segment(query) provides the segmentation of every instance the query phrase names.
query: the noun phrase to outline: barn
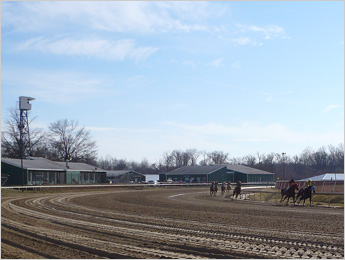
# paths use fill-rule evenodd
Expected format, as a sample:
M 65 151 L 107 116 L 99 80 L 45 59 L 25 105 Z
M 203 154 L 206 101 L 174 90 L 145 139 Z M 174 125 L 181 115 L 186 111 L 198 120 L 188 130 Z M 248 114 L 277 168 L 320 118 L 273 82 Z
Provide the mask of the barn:
M 39 157 L 32 157 L 23 160 L 23 169 L 21 166 L 21 159 L 1 158 L 1 175 L 8 176 L 5 185 L 36 185 L 75 184 L 85 184 L 106 183 L 106 171 L 85 163 L 65 162 L 58 162 Z
M 208 182 L 224 180 L 225 181 L 227 176 L 226 173 L 226 165 L 214 165 L 212 166 L 185 166 L 177 169 L 165 174 L 166 175 L 161 175 L 161 178 L 166 178 L 165 180 L 160 178 L 160 181 L 164 181 L 170 179 L 175 182 L 187 182 L 185 183 L 194 182 Z
M 111 183 L 139 183 L 145 181 L 146 179 L 145 175 L 140 173 L 133 170 L 116 170 L 114 171 L 107 171 L 107 174 L 106 179 Z
M 243 183 L 248 183 L 252 184 L 261 183 L 273 183 L 274 181 L 274 173 L 269 172 L 250 167 L 242 165 L 227 165 L 227 173 L 232 176 L 232 180 L 230 181 L 236 182 L 239 180 Z
M 175 182 L 195 182 L 199 183 L 204 182 L 210 182 L 215 181 L 222 182 L 226 182 L 230 181 L 234 183 L 239 180 L 243 183 L 272 183 L 274 179 L 274 173 L 269 172 L 260 170 L 253 168 L 241 165 L 214 165 L 210 166 L 185 166 L 177 169 L 168 173 L 160 175 L 161 176 L 160 181 L 165 181 L 169 179 Z
M 316 192 L 343 192 L 344 190 L 344 173 L 327 173 L 319 175 L 303 179 L 297 180 L 296 181 L 299 185 L 300 188 L 304 188 L 305 184 L 306 181 L 310 179 L 315 186 L 316 188 Z M 284 189 L 288 187 L 288 181 L 277 181 L 275 188 L 278 189 Z

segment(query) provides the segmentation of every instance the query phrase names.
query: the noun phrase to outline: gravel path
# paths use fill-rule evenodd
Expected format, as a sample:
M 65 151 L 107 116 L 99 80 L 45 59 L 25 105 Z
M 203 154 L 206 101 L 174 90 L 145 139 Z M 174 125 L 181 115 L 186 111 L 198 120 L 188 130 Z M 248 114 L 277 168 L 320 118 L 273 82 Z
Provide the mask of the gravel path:
M 338 209 L 303 206 L 298 207 L 239 200 L 231 200 L 228 195 L 211 197 L 207 188 L 152 188 L 141 190 L 112 190 L 65 193 L 19 193 L 2 196 L 2 221 L 1 234 L 2 243 L 1 258 L 86 258 L 90 259 L 95 258 L 175 258 L 179 259 L 194 258 L 293 258 L 344 259 L 344 209 Z

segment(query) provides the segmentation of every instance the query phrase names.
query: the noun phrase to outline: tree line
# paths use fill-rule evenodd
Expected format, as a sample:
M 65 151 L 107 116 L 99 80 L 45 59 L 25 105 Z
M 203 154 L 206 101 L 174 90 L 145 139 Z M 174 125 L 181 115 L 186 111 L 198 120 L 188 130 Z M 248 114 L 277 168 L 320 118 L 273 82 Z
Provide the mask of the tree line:
M 97 149 L 96 142 L 92 140 L 90 132 L 83 127 L 79 126 L 77 121 L 64 119 L 49 124 L 47 132 L 41 129 L 30 128 L 26 137 L 23 143 L 24 149 L 24 157 L 41 157 L 56 161 L 84 162 L 106 170 L 119 170 L 130 169 L 145 174 L 150 174 L 165 173 L 184 166 L 227 164 L 239 164 L 275 173 L 277 178 L 283 179 L 288 178 L 300 179 L 329 172 L 344 173 L 344 149 L 343 144 L 323 146 L 315 151 L 311 148 L 306 148 L 298 155 L 289 155 L 285 153 L 269 153 L 267 154 L 259 152 L 240 157 L 231 157 L 229 154 L 222 151 L 201 151 L 196 149 L 176 150 L 165 152 L 159 160 L 154 163 L 149 163 L 147 159 L 144 159 L 140 162 L 114 158 L 110 156 L 97 158 Z M 21 158 L 20 147 L 20 130 L 19 126 L 20 120 L 19 112 L 15 109 L 10 109 L 10 118 L 5 121 L 5 127 L 1 134 L 1 149 L 2 157 L 15 158 Z
M 298 155 L 288 155 L 285 153 L 269 153 L 267 154 L 258 152 L 255 154 L 251 154 L 241 157 L 231 157 L 229 154 L 222 151 L 211 151 L 213 152 L 199 151 L 196 149 L 176 150 L 164 153 L 161 159 L 151 165 L 145 158 L 141 162 L 129 161 L 122 159 L 117 159 L 110 156 L 102 157 L 97 160 L 98 167 L 108 170 L 118 170 L 131 169 L 144 174 L 150 174 L 165 173 L 184 166 L 210 165 L 221 164 L 239 164 L 270 172 L 275 173 L 277 178 L 282 179 L 301 179 L 326 173 L 344 173 L 344 148 L 342 143 L 337 146 L 331 145 L 321 147 L 315 151 L 311 148 L 306 148 Z

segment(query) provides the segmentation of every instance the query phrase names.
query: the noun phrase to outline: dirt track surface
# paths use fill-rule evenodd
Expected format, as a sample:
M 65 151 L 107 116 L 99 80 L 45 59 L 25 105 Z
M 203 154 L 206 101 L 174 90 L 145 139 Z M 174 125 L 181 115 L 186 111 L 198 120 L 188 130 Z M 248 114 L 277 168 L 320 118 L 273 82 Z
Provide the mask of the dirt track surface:
M 67 258 L 122 258 L 176 258 L 180 259 L 193 258 L 305 258 L 344 258 L 344 209 L 338 209 L 301 206 L 297 207 L 240 200 L 230 200 L 228 196 L 209 197 L 208 188 L 192 188 L 153 188 L 141 190 L 113 190 L 61 193 L 17 193 L 7 196 L 2 196 L 1 227 L 1 258 Z

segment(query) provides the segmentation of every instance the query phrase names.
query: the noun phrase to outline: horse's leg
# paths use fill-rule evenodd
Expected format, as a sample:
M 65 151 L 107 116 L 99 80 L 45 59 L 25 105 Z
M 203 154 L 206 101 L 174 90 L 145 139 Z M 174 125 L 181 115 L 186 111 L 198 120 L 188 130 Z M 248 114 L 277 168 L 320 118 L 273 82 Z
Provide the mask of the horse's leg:
M 298 207 L 301 201 L 303 196 L 299 195 L 296 199 L 296 203 L 297 201 L 298 200 Z M 299 198 L 299 201 L 298 199 Z

